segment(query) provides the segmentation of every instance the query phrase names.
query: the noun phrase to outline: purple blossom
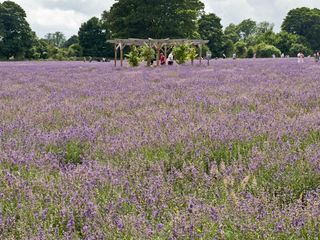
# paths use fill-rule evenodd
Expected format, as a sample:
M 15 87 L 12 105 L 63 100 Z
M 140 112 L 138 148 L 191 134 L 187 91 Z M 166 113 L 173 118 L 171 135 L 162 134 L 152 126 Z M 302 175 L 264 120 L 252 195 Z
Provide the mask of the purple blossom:
M 298 229 L 304 226 L 305 224 L 305 220 L 301 218 L 294 218 L 292 221 L 292 223 L 293 227 Z
M 159 230 L 163 230 L 162 229 L 164 225 L 162 223 L 158 223 L 157 225 L 157 229 Z
M 67 223 L 67 228 L 69 232 L 73 230 L 74 224 L 75 224 L 73 216 L 69 217 L 69 219 Z
M 116 225 L 119 230 L 123 230 L 124 228 L 124 224 L 122 220 L 122 219 L 117 216 L 114 216 L 113 221 L 114 219 L 114 224 Z
M 320 88 L 320 67 L 308 58 L 305 64 L 297 65 L 296 59 L 244 59 L 239 61 L 217 60 L 210 66 L 191 65 L 154 68 L 114 68 L 111 63 L 53 62 L 2 62 L 0 69 L 0 231 L 4 238 L 15 239 L 15 233 L 23 233 L 23 237 L 31 239 L 70 239 L 74 238 L 103 239 L 130 237 L 134 239 L 163 238 L 179 239 L 198 238 L 233 238 L 230 229 L 240 229 L 243 238 L 250 238 L 254 232 L 263 232 L 265 238 L 277 239 L 285 234 L 294 236 L 307 225 L 311 236 L 317 236 L 320 218 L 319 144 L 320 140 L 319 110 Z M 81 163 L 70 165 L 63 163 L 67 158 L 81 158 Z
M 219 215 L 216 209 L 212 207 L 210 210 L 210 215 L 212 220 L 216 222 L 217 221 L 219 220 Z

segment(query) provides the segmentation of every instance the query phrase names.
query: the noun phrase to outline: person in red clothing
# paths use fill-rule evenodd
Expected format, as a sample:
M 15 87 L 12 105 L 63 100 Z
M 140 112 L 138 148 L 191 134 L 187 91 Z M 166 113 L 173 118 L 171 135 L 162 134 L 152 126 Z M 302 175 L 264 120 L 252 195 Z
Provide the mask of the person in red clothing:
M 160 63 L 161 65 L 165 65 L 166 63 L 166 58 L 162 52 L 160 55 Z

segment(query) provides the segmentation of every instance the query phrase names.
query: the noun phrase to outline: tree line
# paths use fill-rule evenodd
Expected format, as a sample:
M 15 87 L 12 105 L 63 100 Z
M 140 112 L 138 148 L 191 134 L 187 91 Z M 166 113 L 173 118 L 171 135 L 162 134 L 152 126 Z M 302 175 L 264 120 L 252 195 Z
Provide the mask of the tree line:
M 213 57 L 232 56 L 235 52 L 238 57 L 269 57 L 273 55 L 280 56 L 280 54 L 295 56 L 300 52 L 309 55 L 316 51 L 320 50 L 320 10 L 303 7 L 290 10 L 283 21 L 280 33 L 275 33 L 273 24 L 268 22 L 257 22 L 247 18 L 238 24 L 229 24 L 224 30 L 220 19 L 215 13 L 205 13 L 203 3 L 199 0 L 117 0 L 109 10 L 102 13 L 100 18 L 94 17 L 81 25 L 77 34 L 67 39 L 62 32 L 49 33 L 43 38 L 38 38 L 29 25 L 26 19 L 26 13 L 21 6 L 11 1 L 0 2 L 0 59 L 55 59 L 59 60 L 72 59 L 89 56 L 99 58 L 105 57 L 110 59 L 113 55 L 113 46 L 105 41 L 114 38 L 181 38 L 204 39 L 210 40 L 206 48 L 211 51 Z

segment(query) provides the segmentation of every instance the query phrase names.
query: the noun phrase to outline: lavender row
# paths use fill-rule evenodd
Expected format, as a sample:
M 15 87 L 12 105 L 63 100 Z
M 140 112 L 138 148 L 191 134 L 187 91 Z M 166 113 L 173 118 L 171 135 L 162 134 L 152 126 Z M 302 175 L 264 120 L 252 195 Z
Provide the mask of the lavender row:
M 211 66 L 179 66 L 155 68 L 114 68 L 111 64 L 58 62 L 42 63 L 3 63 L 0 67 L 0 233 L 1 239 L 233 239 L 315 239 L 319 236 L 320 204 L 320 83 L 320 68 L 310 60 L 300 65 L 293 59 L 264 60 L 214 61 Z

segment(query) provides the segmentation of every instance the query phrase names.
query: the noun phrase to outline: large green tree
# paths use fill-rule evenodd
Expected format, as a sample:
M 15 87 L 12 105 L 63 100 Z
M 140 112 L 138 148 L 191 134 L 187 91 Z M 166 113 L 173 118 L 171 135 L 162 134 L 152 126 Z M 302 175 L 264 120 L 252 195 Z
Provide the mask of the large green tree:
M 51 44 L 52 44 L 57 47 L 62 47 L 66 41 L 66 39 L 65 35 L 61 32 L 58 31 L 54 33 L 50 33 L 46 34 L 45 39 Z
M 300 36 L 295 34 L 289 33 L 285 31 L 282 31 L 276 35 L 275 45 L 280 51 L 286 55 L 288 55 L 291 48 L 293 44 L 301 43 Z
M 268 32 L 272 32 L 274 27 L 274 24 L 272 23 L 270 23 L 266 21 L 261 21 L 263 22 L 259 22 L 256 26 L 256 31 L 255 29 L 256 35 L 260 35 L 264 34 Z
M 247 39 L 256 33 L 257 29 L 257 23 L 254 21 L 250 19 L 244 19 L 237 27 L 237 29 L 238 33 L 243 40 L 245 40 Z
M 36 39 L 31 49 L 27 52 L 26 57 L 26 58 L 31 59 L 46 59 L 49 57 L 48 52 L 49 44 L 47 40 L 43 39 Z
M 206 14 L 202 15 L 198 22 L 199 28 L 199 33 L 201 38 L 204 39 L 209 40 L 208 46 L 214 57 L 219 57 L 222 55 L 223 51 L 223 34 L 221 22 L 221 19 L 211 12 L 210 14 Z
M 70 37 L 63 45 L 64 48 L 68 48 L 72 45 L 75 44 L 79 44 L 79 37 L 76 35 L 74 35 Z
M 109 13 L 105 15 L 112 31 L 113 37 L 122 38 L 127 38 L 131 37 L 136 38 L 168 38 L 166 37 L 173 38 L 196 37 L 197 36 L 197 28 L 196 21 L 204 8 L 204 4 L 199 0 L 122 0 L 118 0 L 111 8 Z
M 230 24 L 225 28 L 224 33 L 225 43 L 228 40 L 230 40 L 234 43 L 238 42 L 240 39 L 240 34 L 239 36 L 237 25 L 236 25 L 232 23 Z
M 110 37 L 111 33 L 110 33 L 109 29 L 105 29 L 102 21 L 98 17 L 94 17 L 89 20 L 81 25 L 78 33 L 79 39 L 79 43 L 83 50 L 83 56 L 101 57 L 105 57 L 112 56 L 113 50 L 112 45 L 106 42 Z
M 35 39 L 35 34 L 31 30 L 30 26 L 26 20 L 26 14 L 24 10 L 17 4 L 11 1 L 5 1 L 1 4 L 0 2 L 0 34 L 1 38 L 0 45 L 0 55 L 1 55 L 7 58 L 13 56 L 16 58 L 24 58 L 27 51 L 31 48 L 33 43 Z
M 268 29 L 270 30 L 268 30 L 264 32 L 257 32 L 253 38 L 252 37 L 253 41 L 251 41 L 255 44 L 259 44 L 263 43 L 271 45 L 274 45 L 276 41 L 276 35 L 273 31 L 273 30 Z M 251 44 L 249 45 L 254 45 L 252 44 Z
M 286 31 L 286 32 L 299 35 L 305 37 L 308 42 L 313 50 L 320 50 L 320 9 L 312 9 L 303 7 L 301 8 L 292 9 L 287 15 L 282 24 L 282 30 Z

